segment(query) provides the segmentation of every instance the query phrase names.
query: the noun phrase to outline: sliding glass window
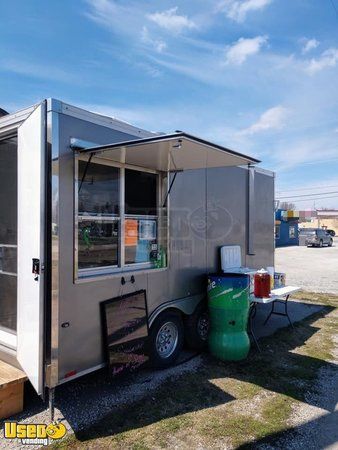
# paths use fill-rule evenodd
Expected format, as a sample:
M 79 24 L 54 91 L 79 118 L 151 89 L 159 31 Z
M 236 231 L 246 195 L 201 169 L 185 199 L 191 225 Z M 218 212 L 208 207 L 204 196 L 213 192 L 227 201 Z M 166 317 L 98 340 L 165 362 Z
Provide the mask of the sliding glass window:
M 101 162 L 94 158 L 86 161 L 78 159 L 76 168 L 75 199 L 76 210 L 75 217 L 76 240 L 75 245 L 76 276 L 83 277 L 93 276 L 128 270 L 132 267 L 139 269 L 144 268 L 161 268 L 166 265 L 165 236 L 166 227 L 160 224 L 166 220 L 160 212 L 160 175 L 154 172 L 115 167 L 107 162 Z M 159 241 L 163 242 L 160 247 Z
M 118 266 L 119 256 L 119 247 L 118 242 L 120 217 L 119 196 L 119 169 L 115 167 L 83 161 L 79 161 L 78 168 L 78 215 L 77 219 L 78 237 L 78 269 L 93 269 Z
M 125 169 L 125 176 L 125 264 L 154 264 L 157 259 L 158 247 L 158 203 L 157 199 L 158 189 L 158 175 L 153 173 L 143 172 L 135 170 Z

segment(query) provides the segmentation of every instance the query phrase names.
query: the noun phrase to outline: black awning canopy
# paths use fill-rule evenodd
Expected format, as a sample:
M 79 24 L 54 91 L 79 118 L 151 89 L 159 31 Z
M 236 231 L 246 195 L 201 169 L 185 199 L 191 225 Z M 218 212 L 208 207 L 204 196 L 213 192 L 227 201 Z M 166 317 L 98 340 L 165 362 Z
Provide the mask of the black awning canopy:
M 238 166 L 259 163 L 260 161 L 254 158 L 244 155 L 221 146 L 185 133 L 181 132 L 176 134 L 158 135 L 152 137 L 121 142 L 81 149 L 76 149 L 82 154 L 91 154 L 97 158 L 101 158 L 123 164 L 160 171 L 171 172 L 207 168 L 234 166 Z

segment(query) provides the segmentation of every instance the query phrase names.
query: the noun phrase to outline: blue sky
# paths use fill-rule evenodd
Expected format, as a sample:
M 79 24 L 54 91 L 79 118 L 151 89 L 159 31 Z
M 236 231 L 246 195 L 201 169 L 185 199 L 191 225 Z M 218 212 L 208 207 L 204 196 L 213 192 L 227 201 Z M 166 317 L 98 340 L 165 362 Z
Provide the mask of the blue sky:
M 277 194 L 281 197 L 318 193 L 333 198 L 316 200 L 316 207 L 338 207 L 338 194 L 323 194 L 338 191 L 338 0 L 188 0 L 182 1 L 80 0 L 74 1 L 13 0 L 0 3 L 0 106 L 12 112 L 47 97 L 55 97 L 79 106 L 117 117 L 150 130 L 167 132 L 184 130 L 262 159 L 262 166 L 277 172 Z M 313 198 L 301 197 L 297 205 L 301 209 L 314 206 Z

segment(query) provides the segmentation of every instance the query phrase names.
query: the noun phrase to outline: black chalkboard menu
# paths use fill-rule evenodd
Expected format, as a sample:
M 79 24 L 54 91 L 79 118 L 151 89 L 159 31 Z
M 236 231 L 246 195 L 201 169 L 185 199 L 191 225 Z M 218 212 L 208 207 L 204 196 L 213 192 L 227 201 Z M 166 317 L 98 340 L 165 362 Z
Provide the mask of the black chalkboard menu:
M 148 330 L 146 290 L 140 290 L 135 292 L 101 302 L 101 310 L 104 340 L 106 353 L 111 375 L 115 376 L 127 372 L 133 372 L 145 364 L 148 359 L 145 346 L 148 335 Z

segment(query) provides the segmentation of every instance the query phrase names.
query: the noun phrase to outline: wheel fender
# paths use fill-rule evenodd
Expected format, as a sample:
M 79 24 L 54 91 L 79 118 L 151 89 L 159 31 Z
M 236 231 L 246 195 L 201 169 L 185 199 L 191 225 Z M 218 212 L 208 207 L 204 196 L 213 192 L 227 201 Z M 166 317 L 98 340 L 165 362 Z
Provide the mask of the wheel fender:
M 174 300 L 166 302 L 157 307 L 149 316 L 149 328 L 153 324 L 154 320 L 163 312 L 169 309 L 178 311 L 185 315 L 191 315 L 195 310 L 198 304 L 206 297 L 203 293 L 198 295 L 192 296 Z

